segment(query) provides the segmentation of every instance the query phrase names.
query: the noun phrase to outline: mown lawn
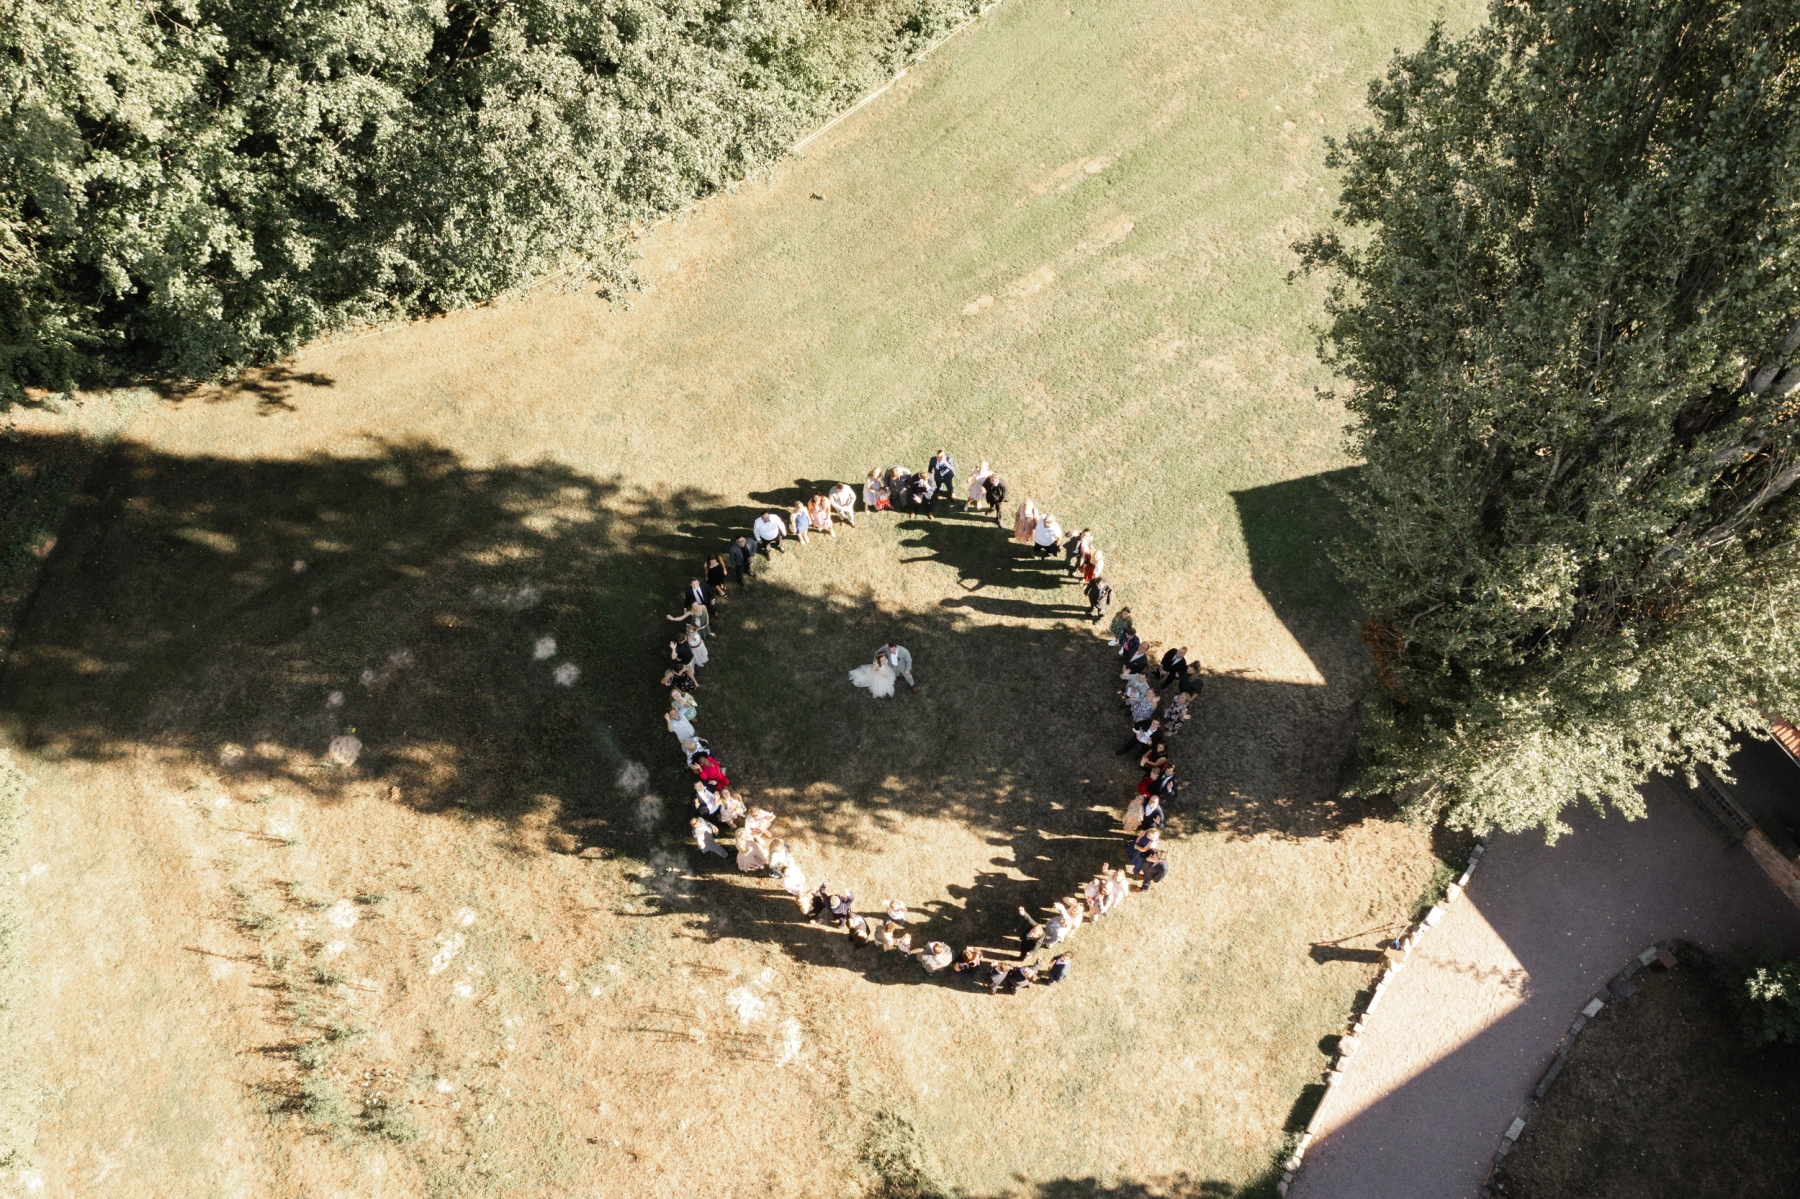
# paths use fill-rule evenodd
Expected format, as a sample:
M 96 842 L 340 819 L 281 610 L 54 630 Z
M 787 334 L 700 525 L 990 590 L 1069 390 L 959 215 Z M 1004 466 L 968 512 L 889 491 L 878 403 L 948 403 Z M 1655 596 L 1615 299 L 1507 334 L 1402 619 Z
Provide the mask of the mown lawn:
M 356 1185 L 407 1193 L 826 1194 L 862 1186 L 989 1195 L 1231 1194 L 1264 1185 L 1369 966 L 1307 955 L 1322 940 L 1371 945 L 1432 875 L 1426 838 L 1334 797 L 1365 669 L 1354 605 L 1329 570 L 1343 417 L 1311 352 L 1319 288 L 1289 281 L 1291 244 L 1329 217 L 1321 136 L 1354 123 L 1366 81 L 1434 15 L 1427 7 L 1011 1 L 799 158 L 651 234 L 630 310 L 556 293 L 309 350 L 279 372 L 143 412 L 73 505 L 0 684 L 0 712 L 41 773 L 38 806 L 143 848 L 49 877 L 33 897 L 60 1035 L 42 1068 L 63 1098 L 39 1145 L 61 1193 L 87 1193 L 99 1121 L 156 1136 L 146 1111 L 211 1105 L 193 1125 L 227 1130 L 266 1194 Z M 1188 784 L 1171 884 L 1078 938 L 1071 986 L 1001 1001 L 933 985 L 793 920 L 767 887 L 689 867 L 676 818 L 682 787 L 654 683 L 674 592 L 700 554 L 797 486 L 923 459 L 943 445 L 967 474 L 987 457 L 1023 495 L 1100 534 L 1116 587 L 1154 639 L 1188 644 L 1210 681 L 1175 755 Z M 995 532 L 952 512 L 933 524 L 889 516 L 791 553 L 728 607 L 701 694 L 701 726 L 750 792 L 783 814 L 811 872 L 854 883 L 865 902 L 904 897 L 945 940 L 1002 946 L 1014 907 L 1047 902 L 1121 849 L 1112 823 L 1130 788 L 1105 646 L 1070 610 L 1074 592 Z M 76 896 L 111 871 L 125 890 L 192 860 L 193 905 L 245 944 L 241 1006 L 268 1022 L 267 1044 L 200 1019 L 172 1022 L 154 1047 L 115 1034 L 118 991 L 85 987 L 84 938 L 139 946 L 108 977 L 144 1003 L 208 965 Z M 167 1060 L 166 1039 L 192 1038 L 279 1095 L 322 1078 L 354 1095 L 367 1068 L 411 1105 L 420 1140 L 308 1136 L 306 1122 L 243 1121 L 228 1096 L 146 1068 L 132 1090 L 80 1101 L 122 1053 Z M 918 655 L 923 692 L 874 705 L 843 678 L 895 629 Z M 319 956 L 327 901 L 370 896 L 341 968 Z M 93 839 L 37 821 L 26 851 L 56 862 Z M 356 1029 L 321 1067 L 293 1047 L 336 1019 Z M 179 1179 L 194 1150 L 134 1166 L 145 1194 Z M 366 748 L 353 771 L 320 769 L 326 743 L 352 729 Z M 479 913 L 452 968 L 428 972 L 463 906 Z M 663 814 L 616 781 L 631 762 L 647 763 Z M 581 667 L 573 688 L 549 681 L 563 661 Z

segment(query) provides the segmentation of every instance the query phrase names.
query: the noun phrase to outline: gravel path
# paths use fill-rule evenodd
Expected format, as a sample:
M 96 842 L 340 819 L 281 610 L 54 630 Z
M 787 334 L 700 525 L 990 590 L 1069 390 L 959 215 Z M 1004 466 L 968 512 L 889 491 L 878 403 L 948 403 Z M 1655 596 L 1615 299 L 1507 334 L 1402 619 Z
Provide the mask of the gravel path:
M 1289 1199 L 1476 1199 L 1499 1140 L 1552 1058 L 1556 1045 L 1582 1007 L 1637 953 L 1658 939 L 1681 937 L 1710 948 L 1762 941 L 1772 936 L 1800 946 L 1800 912 L 1771 884 L 1742 848 L 1724 846 L 1673 793 L 1658 784 L 1648 792 L 1649 819 L 1633 822 L 1578 813 L 1574 833 L 1548 848 L 1539 834 L 1495 836 L 1465 896 L 1420 944 L 1386 990 L 1341 1081 L 1328 1092 L 1318 1134 L 1289 1192 Z

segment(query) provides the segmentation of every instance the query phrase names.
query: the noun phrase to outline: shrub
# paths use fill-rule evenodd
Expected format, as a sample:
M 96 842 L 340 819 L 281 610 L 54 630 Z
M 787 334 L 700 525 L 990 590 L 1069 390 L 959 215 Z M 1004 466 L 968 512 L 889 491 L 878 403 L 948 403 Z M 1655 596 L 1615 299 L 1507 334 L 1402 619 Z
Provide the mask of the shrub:
M 1750 970 L 1741 980 L 1740 1011 L 1747 1035 L 1756 1043 L 1800 1044 L 1800 960 L 1769 959 Z

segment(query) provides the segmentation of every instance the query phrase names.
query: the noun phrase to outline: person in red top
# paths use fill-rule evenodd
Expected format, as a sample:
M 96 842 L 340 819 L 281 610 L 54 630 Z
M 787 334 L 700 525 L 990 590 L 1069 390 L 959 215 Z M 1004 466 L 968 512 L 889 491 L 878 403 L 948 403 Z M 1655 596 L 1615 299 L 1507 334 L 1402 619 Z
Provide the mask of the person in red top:
M 731 783 L 717 759 L 709 755 L 699 757 L 691 763 L 691 768 L 711 791 L 719 791 L 730 789 Z

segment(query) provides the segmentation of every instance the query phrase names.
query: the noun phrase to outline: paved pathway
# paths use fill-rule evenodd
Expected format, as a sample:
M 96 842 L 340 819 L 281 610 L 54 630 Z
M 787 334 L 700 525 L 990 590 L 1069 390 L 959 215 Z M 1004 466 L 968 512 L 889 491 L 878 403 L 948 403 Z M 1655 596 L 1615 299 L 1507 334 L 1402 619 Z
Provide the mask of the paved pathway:
M 1386 990 L 1343 1077 L 1326 1097 L 1322 1124 L 1288 1199 L 1475 1199 L 1503 1133 L 1535 1085 L 1575 1015 L 1633 956 L 1654 941 L 1678 936 L 1710 948 L 1762 941 L 1772 936 L 1800 946 L 1800 911 L 1781 895 L 1740 846 L 1725 847 L 1674 794 L 1658 784 L 1649 790 L 1649 819 L 1629 823 L 1584 812 L 1571 821 L 1576 831 L 1549 848 L 1538 834 L 1495 836 L 1464 897 L 1422 942 Z

